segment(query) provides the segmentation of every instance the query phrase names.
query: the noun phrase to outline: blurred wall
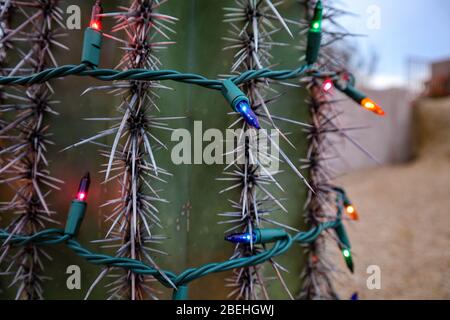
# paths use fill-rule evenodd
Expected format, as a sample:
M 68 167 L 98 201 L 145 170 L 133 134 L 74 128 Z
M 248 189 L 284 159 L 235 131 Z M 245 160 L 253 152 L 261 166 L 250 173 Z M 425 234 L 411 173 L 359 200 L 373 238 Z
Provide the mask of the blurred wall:
M 377 159 L 379 160 L 382 165 L 399 163 L 404 162 L 410 159 L 412 155 L 412 100 L 407 90 L 402 88 L 383 90 L 373 90 L 366 88 L 361 88 L 364 92 L 381 106 L 387 114 L 383 117 L 378 116 L 358 106 L 358 105 L 339 95 L 339 98 L 346 99 L 336 105 L 337 107 L 346 112 L 341 116 L 341 124 L 342 128 L 361 126 L 366 127 L 361 129 L 348 131 L 346 133 Z M 344 173 L 379 165 L 362 152 L 352 143 L 347 139 L 342 138 L 338 150 L 342 156 L 342 161 L 336 161 L 336 170 L 340 173 Z
M 444 98 L 423 98 L 416 101 L 413 114 L 414 122 L 413 136 L 414 138 L 414 155 L 421 158 L 434 159 L 439 157 L 443 158 L 450 159 L 450 97 Z M 450 173 L 448 172 L 445 174 L 449 175 Z

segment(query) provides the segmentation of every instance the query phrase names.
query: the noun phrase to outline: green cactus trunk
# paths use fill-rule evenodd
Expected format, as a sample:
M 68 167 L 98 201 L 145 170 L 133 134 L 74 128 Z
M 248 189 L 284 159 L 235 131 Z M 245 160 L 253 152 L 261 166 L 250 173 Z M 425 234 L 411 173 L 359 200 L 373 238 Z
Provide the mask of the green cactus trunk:
M 227 227 L 217 223 L 222 219 L 216 214 L 229 210 L 228 198 L 218 193 L 226 185 L 215 179 L 221 176 L 224 165 L 173 165 L 171 158 L 171 149 L 177 142 L 170 142 L 170 133 L 163 133 L 162 137 L 170 149 L 156 152 L 156 162 L 173 174 L 162 187 L 165 191 L 161 194 L 170 204 L 158 204 L 163 230 L 157 233 L 167 235 L 160 248 L 170 255 L 154 255 L 159 266 L 178 272 L 188 267 L 229 259 L 234 246 L 224 241 L 224 233 Z M 105 187 L 101 183 L 105 176 L 98 173 L 104 160 L 98 156 L 97 146 L 88 145 L 63 153 L 56 153 L 60 149 L 108 126 L 84 122 L 81 118 L 115 115 L 113 95 L 90 94 L 80 98 L 80 93 L 96 81 L 73 78 L 56 81 L 56 97 L 61 101 L 59 122 L 52 125 L 57 147 L 49 151 L 54 162 L 53 171 L 67 183 L 60 192 L 52 195 L 53 206 L 59 214 L 58 219 L 63 222 L 80 177 L 87 169 L 93 173 L 88 209 L 78 240 L 92 248 L 99 248 L 94 244 L 88 244 L 91 240 L 100 238 L 105 234 L 104 209 L 99 209 L 99 205 L 112 194 L 117 194 L 112 185 Z M 222 8 L 229 1 L 209 0 L 171 0 L 161 6 L 161 12 L 171 15 L 180 19 L 174 27 L 178 33 L 172 37 L 176 44 L 161 52 L 160 58 L 164 68 L 196 72 L 213 78 L 228 73 L 233 59 L 232 52 L 222 50 L 224 42 L 221 38 L 227 35 L 228 25 L 222 22 L 224 13 Z M 170 82 L 166 84 L 175 90 L 161 90 L 158 106 L 161 110 L 161 116 L 186 116 L 184 120 L 177 120 L 170 123 L 173 128 L 186 128 L 194 135 L 194 121 L 202 121 L 203 129 L 217 128 L 224 132 L 234 118 L 226 114 L 232 110 L 220 93 L 198 87 Z M 101 269 L 86 263 L 63 247 L 49 248 L 54 260 L 46 272 L 54 279 L 45 283 L 44 291 L 46 299 L 81 299 Z M 277 213 L 277 220 L 298 229 L 304 228 L 303 207 L 307 193 L 306 187 L 286 164 L 282 164 L 284 172 L 278 176 L 278 180 L 286 192 L 273 191 L 278 197 L 290 199 L 283 203 L 289 213 Z M 281 87 L 282 97 L 277 100 L 273 108 L 275 114 L 308 123 L 309 114 L 303 90 L 291 87 Z M 189 286 L 189 299 L 226 299 L 230 289 L 225 287 L 225 278 L 229 277 L 231 273 L 219 273 L 197 280 Z M 297 295 L 301 287 L 300 274 L 304 265 L 304 258 L 301 247 L 295 246 L 288 253 L 275 260 L 290 271 L 283 275 L 293 295 Z M 301 52 L 294 47 L 301 41 L 297 36 L 293 39 L 283 32 L 278 32 L 275 39 L 292 45 L 273 49 L 274 60 L 280 63 L 276 68 L 292 68 L 298 66 Z M 296 146 L 295 150 L 280 139 L 281 147 L 294 163 L 305 155 L 307 139 L 299 126 L 283 126 L 290 134 L 289 139 Z M 120 57 L 121 51 L 116 48 L 117 44 L 105 38 L 100 66 L 112 67 Z M 73 264 L 80 265 L 82 272 L 82 289 L 69 291 L 66 287 L 66 268 Z M 71 56 L 61 58 L 61 63 L 78 63 L 83 31 L 72 32 L 70 36 Z M 279 7 L 280 14 L 292 19 L 298 19 L 302 16 L 301 6 L 295 1 L 287 1 Z M 268 282 L 269 297 L 275 299 L 288 299 L 287 295 L 278 280 Z M 105 299 L 107 290 L 100 284 L 91 295 L 90 299 Z M 173 293 L 155 282 L 154 286 L 162 290 L 161 298 L 170 298 Z M 113 11 L 119 3 L 108 1 L 105 5 L 105 12 Z M 82 13 L 90 12 L 88 4 L 83 1 Z M 267 276 L 273 276 L 273 268 L 266 268 Z M 299 34 L 295 26 L 291 30 L 295 36 Z M 9 296 L 7 289 L 0 297 Z

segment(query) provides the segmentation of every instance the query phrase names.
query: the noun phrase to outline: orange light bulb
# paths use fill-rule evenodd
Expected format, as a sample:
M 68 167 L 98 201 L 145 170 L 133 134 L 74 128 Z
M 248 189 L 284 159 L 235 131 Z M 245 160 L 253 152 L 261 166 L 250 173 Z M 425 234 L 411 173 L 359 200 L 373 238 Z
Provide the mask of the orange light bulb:
M 347 207 L 345 208 L 348 215 L 352 220 L 359 220 L 359 216 L 356 210 L 352 205 L 347 205 L 349 206 L 345 206 Z
M 385 113 L 383 109 L 377 105 L 374 101 L 369 98 L 366 98 L 361 101 L 361 106 L 370 111 L 374 113 L 382 116 L 386 114 Z

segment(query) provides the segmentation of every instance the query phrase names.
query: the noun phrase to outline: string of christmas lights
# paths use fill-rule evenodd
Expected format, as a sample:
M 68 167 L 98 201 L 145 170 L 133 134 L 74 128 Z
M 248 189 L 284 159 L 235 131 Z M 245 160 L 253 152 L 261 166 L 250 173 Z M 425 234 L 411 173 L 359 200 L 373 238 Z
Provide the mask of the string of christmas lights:
M 238 257 L 222 262 L 209 263 L 195 268 L 189 268 L 177 274 L 167 270 L 158 269 L 140 260 L 124 257 L 118 257 L 95 253 L 86 248 L 79 243 L 75 239 L 80 229 L 87 207 L 88 192 L 90 184 L 90 178 L 88 173 L 81 179 L 76 196 L 70 206 L 66 223 L 65 229 L 45 229 L 30 235 L 15 234 L 0 228 L 0 240 L 11 245 L 22 247 L 30 244 L 51 245 L 64 244 L 77 254 L 92 264 L 126 269 L 138 274 L 153 276 L 162 284 L 168 288 L 174 288 L 173 299 L 178 300 L 188 299 L 188 285 L 193 281 L 213 273 L 222 272 L 234 269 L 259 265 L 271 259 L 284 253 L 291 248 L 294 243 L 309 243 L 313 241 L 323 232 L 330 229 L 335 230 L 342 245 L 344 255 L 349 266 L 352 257 L 346 255 L 350 250 L 350 244 L 346 236 L 345 229 L 342 223 L 342 208 L 338 206 L 337 218 L 333 221 L 329 221 L 318 225 L 305 232 L 299 232 L 292 236 L 283 229 L 255 229 L 251 232 L 227 235 L 225 240 L 235 243 L 248 243 L 252 241 L 256 244 L 273 244 L 270 249 L 266 247 L 254 255 L 243 257 Z M 342 192 L 336 192 L 336 198 L 338 203 L 342 202 Z
M 93 22 L 90 27 L 86 28 L 83 46 L 82 59 L 82 64 L 76 65 L 68 65 L 47 69 L 28 76 L 0 76 L 0 85 L 29 85 L 46 82 L 52 79 L 70 76 L 88 76 L 104 81 L 130 80 L 143 81 L 163 81 L 168 80 L 197 85 L 210 89 L 221 90 L 225 98 L 230 104 L 233 110 L 237 110 L 247 120 L 249 125 L 258 128 L 258 122 L 250 108 L 245 108 L 248 104 L 248 99 L 238 86 L 248 83 L 253 80 L 263 79 L 280 80 L 296 79 L 308 76 L 332 79 L 338 89 L 363 107 L 380 115 L 385 114 L 378 105 L 361 92 L 354 88 L 354 77 L 344 78 L 341 73 L 321 71 L 314 65 L 320 48 L 321 24 L 321 16 L 317 16 L 318 21 L 313 23 L 313 27 L 309 33 L 306 55 L 306 64 L 292 70 L 273 70 L 265 68 L 254 70 L 247 70 L 239 75 L 230 77 L 224 80 L 210 79 L 198 74 L 184 73 L 174 70 L 128 69 L 124 71 L 112 69 L 99 69 L 102 36 L 101 23 Z
M 313 65 L 304 65 L 292 70 L 272 70 L 267 68 L 256 70 L 250 70 L 241 74 L 240 76 L 234 76 L 224 80 L 217 80 L 209 79 L 201 75 L 189 73 L 184 73 L 173 70 L 162 70 L 156 71 L 144 69 L 131 69 L 124 71 L 112 69 L 90 69 L 87 63 L 76 65 L 66 65 L 49 69 L 27 76 L 0 76 L 0 85 L 23 85 L 27 86 L 42 83 L 54 79 L 70 76 L 87 76 L 104 81 L 130 80 L 143 81 L 164 81 L 168 80 L 201 86 L 210 89 L 219 90 L 223 90 L 226 98 L 235 109 L 237 98 L 245 95 L 236 86 L 244 84 L 252 80 L 260 79 L 283 80 L 296 79 L 308 76 L 314 76 L 318 78 L 327 77 L 331 79 L 335 79 L 335 85 L 341 78 L 341 74 L 333 72 L 322 72 Z M 335 86 L 350 98 L 363 107 L 379 115 L 385 115 L 384 111 L 374 101 L 358 90 L 348 81 L 343 85 L 338 84 Z M 233 101 L 228 98 L 228 87 L 232 87 Z
M 363 129 L 363 127 L 343 127 L 339 124 L 342 111 L 340 107 L 336 105 L 338 101 L 334 96 L 336 89 L 341 91 L 348 87 L 349 96 L 363 107 L 379 115 L 384 115 L 373 108 L 368 108 L 364 102 L 364 95 L 358 97 L 351 93 L 355 84 L 354 77 L 345 71 L 353 52 L 346 46 L 335 44 L 349 36 L 358 36 L 351 33 L 338 23 L 338 18 L 350 13 L 334 8 L 331 1 L 327 1 L 327 6 L 323 6 L 321 1 L 315 1 L 305 0 L 300 3 L 306 14 L 305 19 L 300 21 L 301 33 L 306 35 L 307 41 L 300 46 L 301 51 L 311 52 L 320 68 L 334 72 L 341 75 L 337 78 L 329 77 L 311 77 L 304 82 L 309 94 L 305 102 L 309 108 L 311 118 L 310 127 L 303 130 L 308 134 L 309 146 L 306 157 L 301 160 L 301 169 L 309 170 L 309 181 L 315 192 L 309 191 L 304 213 L 306 223 L 311 226 L 335 219 L 334 215 L 330 214 L 329 208 L 338 205 L 344 206 L 347 219 L 358 220 L 358 214 L 343 190 L 334 186 L 333 181 L 336 177 L 333 167 L 334 162 L 341 158 L 340 150 L 335 146 L 344 139 L 355 145 L 361 151 L 377 163 L 375 158 L 362 146 L 348 134 L 349 131 Z M 306 245 L 307 262 L 302 275 L 302 282 L 303 288 L 298 297 L 302 299 L 340 299 L 334 287 L 334 277 L 338 269 L 331 259 L 330 253 L 331 249 L 337 242 L 350 271 L 353 271 L 351 252 L 342 242 L 349 243 L 345 233 L 328 232 L 321 235 L 314 241 Z M 313 41 L 321 41 L 321 50 L 317 52 L 311 49 Z M 341 192 L 343 201 L 341 204 L 336 204 L 334 197 L 335 192 Z M 322 36 L 316 35 L 319 30 Z
M 263 68 L 261 64 L 253 64 L 239 74 L 222 79 L 210 79 L 201 75 L 173 70 L 156 70 L 156 68 L 145 69 L 145 64 L 131 65 L 124 70 L 99 68 L 101 47 L 103 39 L 101 1 L 97 1 L 93 9 L 90 26 L 86 28 L 81 63 L 77 65 L 68 65 L 39 70 L 29 75 L 16 75 L 0 76 L 0 85 L 11 86 L 28 86 L 39 85 L 50 80 L 70 76 L 92 77 L 99 80 L 111 82 L 120 81 L 130 81 L 135 84 L 145 86 L 150 83 L 169 80 L 204 87 L 208 89 L 220 91 L 233 110 L 241 116 L 246 126 L 261 129 L 261 113 L 255 112 L 257 101 L 262 99 L 252 95 L 252 91 L 245 89 L 257 82 L 289 80 L 303 80 L 309 78 L 323 80 L 323 90 L 328 91 L 335 87 L 364 108 L 378 115 L 384 115 L 384 111 L 373 101 L 355 88 L 355 78 L 347 72 L 326 70 L 317 63 L 321 49 L 323 13 L 321 1 L 317 2 L 307 38 L 305 64 L 293 70 L 274 70 Z M 153 264 L 149 265 L 133 256 L 121 255 L 114 257 L 94 253 L 83 247 L 73 239 L 77 233 L 86 209 L 87 188 L 82 189 L 80 184 L 80 191 L 70 207 L 66 230 L 48 229 L 28 235 L 19 235 L 6 230 L 0 230 L 0 238 L 10 245 L 25 246 L 29 244 L 50 244 L 65 243 L 79 255 L 85 258 L 91 263 L 127 269 L 133 274 L 150 275 L 167 287 L 175 287 L 174 299 L 187 299 L 187 286 L 189 282 L 213 272 L 219 272 L 237 268 L 244 268 L 257 266 L 287 251 L 294 242 L 310 243 L 317 239 L 324 230 L 334 229 L 343 255 L 349 269 L 353 270 L 350 243 L 341 220 L 342 208 L 350 215 L 357 219 L 357 213 L 341 188 L 335 188 L 338 212 L 333 220 L 315 224 L 310 231 L 299 233 L 292 237 L 282 229 L 261 229 L 254 225 L 243 233 L 226 236 L 228 241 L 247 245 L 251 248 L 253 244 L 261 245 L 259 250 L 249 255 L 237 256 L 225 262 L 209 264 L 198 268 L 190 268 L 178 275 L 160 269 Z M 308 187 L 315 192 L 302 175 L 298 173 Z M 89 179 L 87 175 L 81 185 L 87 186 Z M 267 243 L 274 243 L 271 249 L 265 248 Z M 266 0 L 269 9 L 273 10 L 271 2 Z M 86 139 L 74 146 L 90 141 Z M 158 169 L 153 163 L 153 171 Z M 110 157 L 115 155 L 111 150 Z

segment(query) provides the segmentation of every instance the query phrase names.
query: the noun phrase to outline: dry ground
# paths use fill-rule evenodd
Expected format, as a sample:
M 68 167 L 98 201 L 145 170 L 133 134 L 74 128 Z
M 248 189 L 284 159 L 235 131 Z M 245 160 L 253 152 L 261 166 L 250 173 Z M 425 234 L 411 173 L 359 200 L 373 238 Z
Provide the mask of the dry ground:
M 438 101 L 423 101 L 415 112 L 418 147 L 418 159 L 408 164 L 374 169 L 353 173 L 341 179 L 337 182 L 345 187 L 360 213 L 360 222 L 350 222 L 348 229 L 352 242 L 356 267 L 355 277 L 340 276 L 338 288 L 349 297 L 353 291 L 358 291 L 362 299 L 450 299 L 450 99 Z M 379 265 L 382 272 L 382 290 L 368 290 L 366 284 L 367 275 L 366 268 L 370 265 Z
M 432 161 L 422 161 L 399 167 L 382 168 L 369 171 L 354 173 L 341 180 L 343 186 L 347 188 L 360 213 L 360 221 L 351 223 L 348 229 L 353 245 L 356 270 L 354 278 L 342 277 L 339 282 L 340 291 L 350 296 L 353 291 L 358 291 L 362 299 L 450 299 L 450 161 L 439 160 Z M 367 275 L 366 270 L 369 265 L 379 265 L 382 273 L 382 290 L 368 290 L 366 284 Z

